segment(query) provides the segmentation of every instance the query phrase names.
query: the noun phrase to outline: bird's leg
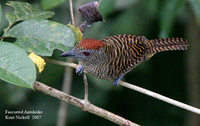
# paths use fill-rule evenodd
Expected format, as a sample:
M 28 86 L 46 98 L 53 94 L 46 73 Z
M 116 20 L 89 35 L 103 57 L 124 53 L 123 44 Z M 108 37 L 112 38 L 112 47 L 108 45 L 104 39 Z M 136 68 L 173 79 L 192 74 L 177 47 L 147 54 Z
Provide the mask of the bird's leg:
M 113 84 L 116 86 L 120 85 L 119 84 L 119 81 L 122 79 L 123 75 L 121 75 L 121 76 L 114 80 Z
M 76 70 L 76 72 L 78 75 L 82 75 L 84 70 L 83 66 L 81 65 L 80 64 Z

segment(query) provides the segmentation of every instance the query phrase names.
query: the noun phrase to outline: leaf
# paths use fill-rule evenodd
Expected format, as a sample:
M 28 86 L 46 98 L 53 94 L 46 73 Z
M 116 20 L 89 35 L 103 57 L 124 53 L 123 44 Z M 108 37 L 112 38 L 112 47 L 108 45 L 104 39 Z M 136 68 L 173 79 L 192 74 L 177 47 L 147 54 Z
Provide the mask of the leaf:
M 126 10 L 128 11 L 124 11 L 124 13 L 120 14 L 115 18 L 112 20 L 116 20 L 114 22 L 110 20 L 108 23 L 112 23 L 112 25 L 108 25 L 109 29 L 111 29 L 110 34 L 122 34 L 126 33 L 137 34 L 135 35 L 140 34 L 144 34 L 145 30 L 145 25 L 148 23 L 143 20 L 144 18 L 140 16 L 139 17 L 137 12 L 136 14 L 136 12 L 131 10 Z M 129 20 L 124 20 L 124 19 L 128 19 Z
M 100 3 L 99 10 L 103 17 L 105 17 L 114 12 L 115 10 L 115 5 L 114 7 L 115 3 L 115 0 L 104 0 Z
M 9 27 L 13 24 L 18 21 L 33 19 L 46 19 L 52 17 L 54 14 L 54 12 L 48 11 L 41 11 L 30 4 L 25 2 L 18 2 L 10 1 L 6 4 L 14 8 L 16 10 L 13 12 L 7 12 L 5 15 L 7 19 L 9 22 Z
M 190 3 L 192 7 L 192 9 L 194 12 L 197 18 L 198 22 L 200 22 L 200 0 L 189 0 Z
M 20 86 L 28 88 L 33 88 L 32 85 L 34 82 L 36 78 L 36 72 L 35 67 L 33 63 L 24 50 L 14 44 L 9 43 L 5 42 L 0 42 L 0 79 L 18 86 Z
M 117 9 L 121 9 L 129 7 L 127 6 L 132 6 L 134 4 L 138 2 L 138 0 L 126 0 L 126 2 L 125 2 L 122 0 L 115 0 L 115 8 Z
M 165 1 L 167 2 L 161 12 L 161 17 L 160 26 L 161 28 L 160 33 L 160 37 L 163 38 L 168 37 L 172 27 L 174 20 L 175 17 L 178 11 L 178 10 L 184 1 L 183 2 L 180 0 L 173 0 L 171 1 Z
M 79 27 L 75 27 L 74 25 L 70 24 L 69 24 L 66 26 L 70 27 L 73 32 L 75 36 L 75 45 L 80 41 L 82 40 L 83 34 L 80 30 Z
M 2 19 L 2 9 L 0 4 L 0 23 Z
M 127 7 L 132 6 L 138 2 L 138 0 L 126 0 L 125 2 L 122 0 L 102 0 L 101 4 L 100 2 L 99 10 L 103 16 L 104 17 L 108 16 L 109 14 L 113 13 L 117 10 L 127 9 Z
M 40 74 L 42 71 L 43 71 L 46 64 L 46 63 L 43 58 L 33 53 L 31 53 L 30 52 L 29 57 L 38 68 Z
M 18 24 L 10 29 L 4 36 L 17 38 L 16 44 L 25 49 L 26 51 L 35 53 L 36 54 L 44 56 L 51 56 L 53 52 L 54 49 L 59 49 L 63 51 L 67 51 L 73 47 L 75 41 L 74 34 L 71 30 L 70 28 L 65 25 L 56 22 L 45 20 L 28 20 Z
M 65 0 L 41 0 L 41 5 L 43 10 L 49 10 L 58 6 L 64 3 L 65 2 L 67 1 Z

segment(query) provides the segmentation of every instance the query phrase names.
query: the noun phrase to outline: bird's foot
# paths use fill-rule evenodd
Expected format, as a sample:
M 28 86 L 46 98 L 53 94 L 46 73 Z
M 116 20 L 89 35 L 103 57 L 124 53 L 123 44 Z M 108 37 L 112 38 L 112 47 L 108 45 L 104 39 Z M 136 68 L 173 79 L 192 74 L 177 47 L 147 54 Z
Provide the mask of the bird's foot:
M 113 84 L 116 86 L 119 86 L 119 82 L 123 76 L 123 75 L 119 77 L 115 80 L 114 80 Z
M 82 65 L 79 65 L 77 69 L 76 68 L 76 72 L 79 76 L 83 74 L 84 69 Z

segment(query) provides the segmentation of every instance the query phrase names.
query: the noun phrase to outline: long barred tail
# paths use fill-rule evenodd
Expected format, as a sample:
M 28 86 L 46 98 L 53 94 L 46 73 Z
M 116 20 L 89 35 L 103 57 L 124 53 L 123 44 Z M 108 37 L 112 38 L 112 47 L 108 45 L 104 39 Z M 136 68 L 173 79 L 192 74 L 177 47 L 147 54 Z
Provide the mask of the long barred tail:
M 166 38 L 164 39 L 159 39 L 149 40 L 149 44 L 151 48 L 151 50 L 153 53 L 165 51 L 174 50 L 186 50 L 188 46 L 187 41 L 181 38 Z

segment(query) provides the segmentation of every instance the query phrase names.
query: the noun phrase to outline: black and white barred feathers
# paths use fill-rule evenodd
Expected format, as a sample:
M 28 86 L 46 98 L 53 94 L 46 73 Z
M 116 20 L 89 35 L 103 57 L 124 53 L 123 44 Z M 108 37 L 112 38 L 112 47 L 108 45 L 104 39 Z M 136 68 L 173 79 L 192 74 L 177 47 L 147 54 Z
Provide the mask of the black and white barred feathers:
M 136 66 L 145 60 L 150 58 L 155 54 L 159 52 L 167 51 L 172 50 L 186 50 L 188 45 L 186 41 L 187 40 L 185 40 L 181 38 L 173 38 L 157 39 L 149 40 L 145 37 L 143 36 L 129 35 L 115 35 L 101 40 L 91 39 L 85 39 L 80 42 L 79 43 L 75 48 L 76 50 L 80 50 L 82 52 L 86 51 L 91 54 L 82 58 L 79 59 L 79 60 L 85 71 L 96 77 L 105 79 L 110 80 L 114 80 L 118 78 L 131 70 Z

